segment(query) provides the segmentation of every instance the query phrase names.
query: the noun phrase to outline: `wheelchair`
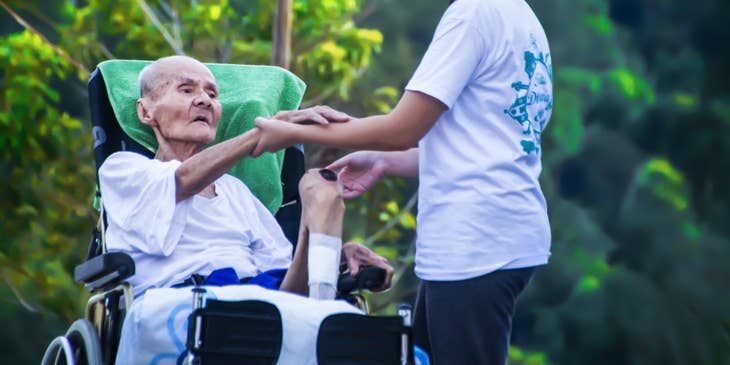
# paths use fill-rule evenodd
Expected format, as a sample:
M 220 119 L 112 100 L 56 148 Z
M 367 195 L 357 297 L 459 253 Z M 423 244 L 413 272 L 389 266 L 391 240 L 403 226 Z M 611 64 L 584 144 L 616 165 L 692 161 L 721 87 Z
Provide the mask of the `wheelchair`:
M 126 280 L 135 274 L 135 266 L 131 256 L 120 252 L 107 252 L 104 242 L 104 232 L 106 221 L 103 204 L 99 204 L 100 215 L 99 222 L 93 231 L 86 261 L 76 267 L 74 273 L 75 280 L 83 284 L 92 294 L 87 304 L 84 318 L 74 321 L 65 334 L 54 339 L 47 348 L 41 364 L 58 364 L 113 365 L 116 360 L 124 319 L 134 300 L 132 288 Z M 261 300 L 228 301 L 208 298 L 205 287 L 193 286 L 193 312 L 188 316 L 186 350 L 176 362 L 192 364 L 278 364 L 282 346 L 282 317 L 275 305 Z M 347 313 L 331 314 L 321 322 L 316 339 L 316 363 L 324 365 L 367 364 L 414 364 L 410 305 L 400 305 L 396 316 L 375 316 Z M 95 159 L 97 171 L 106 158 L 114 152 L 122 150 L 136 152 L 151 158 L 155 154 L 124 132 L 115 114 L 101 68 L 97 68 L 92 74 L 88 84 Z M 297 242 L 301 209 L 297 188 L 299 180 L 304 173 L 304 158 L 302 149 L 297 146 L 285 149 L 281 174 L 283 202 L 275 216 L 289 242 Z M 365 301 L 353 291 L 378 287 L 384 279 L 384 270 L 376 268 L 365 268 L 355 277 L 345 274 L 341 275 L 338 285 L 338 296 L 368 312 Z M 101 198 L 97 185 L 96 199 Z M 136 62 L 132 61 L 106 61 L 111 62 Z

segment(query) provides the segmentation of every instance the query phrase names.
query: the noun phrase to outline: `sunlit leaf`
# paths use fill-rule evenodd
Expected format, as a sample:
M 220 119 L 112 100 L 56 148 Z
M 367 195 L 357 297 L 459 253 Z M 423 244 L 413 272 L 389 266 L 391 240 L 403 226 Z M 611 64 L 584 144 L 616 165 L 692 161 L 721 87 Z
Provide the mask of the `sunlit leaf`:
M 582 277 L 578 283 L 577 288 L 578 292 L 585 293 L 594 291 L 600 288 L 600 280 L 596 277 L 591 275 L 587 275 Z

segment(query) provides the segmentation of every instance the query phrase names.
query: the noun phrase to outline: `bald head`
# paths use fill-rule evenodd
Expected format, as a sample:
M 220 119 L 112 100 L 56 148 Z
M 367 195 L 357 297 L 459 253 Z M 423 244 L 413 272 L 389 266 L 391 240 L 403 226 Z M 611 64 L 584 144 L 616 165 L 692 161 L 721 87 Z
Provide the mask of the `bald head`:
M 173 81 L 174 75 L 181 66 L 190 65 L 196 67 L 204 67 L 207 71 L 207 67 L 196 59 L 186 56 L 176 55 L 161 58 L 143 68 L 139 75 L 140 95 L 143 98 L 147 97 L 156 99 L 165 88 Z
M 182 56 L 173 56 L 159 59 L 147 66 L 140 72 L 139 79 L 141 96 L 136 103 L 138 117 L 141 123 L 152 127 L 160 145 L 169 145 L 180 143 L 185 146 L 201 146 L 213 142 L 223 106 L 218 98 L 218 91 L 214 75 L 206 66 L 193 58 Z

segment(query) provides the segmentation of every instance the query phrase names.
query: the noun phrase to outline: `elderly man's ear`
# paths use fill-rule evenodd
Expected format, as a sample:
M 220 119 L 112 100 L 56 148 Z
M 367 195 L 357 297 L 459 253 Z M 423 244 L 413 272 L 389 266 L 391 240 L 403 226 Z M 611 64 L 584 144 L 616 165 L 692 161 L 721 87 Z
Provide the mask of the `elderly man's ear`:
M 147 102 L 144 98 L 137 99 L 136 107 L 139 120 L 144 124 L 148 125 L 152 127 L 157 126 L 157 123 L 151 115 L 148 107 Z

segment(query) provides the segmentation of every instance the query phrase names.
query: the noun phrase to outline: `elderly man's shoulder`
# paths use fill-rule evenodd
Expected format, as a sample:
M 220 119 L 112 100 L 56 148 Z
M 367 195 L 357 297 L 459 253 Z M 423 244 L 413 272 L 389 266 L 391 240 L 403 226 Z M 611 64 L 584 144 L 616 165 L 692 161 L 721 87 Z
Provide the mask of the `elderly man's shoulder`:
M 126 151 L 120 151 L 112 154 L 104 161 L 99 169 L 99 177 L 114 175 L 127 175 L 147 170 L 160 172 L 172 170 L 174 171 L 182 162 L 174 160 L 170 161 L 163 161 L 152 159 L 138 153 Z

